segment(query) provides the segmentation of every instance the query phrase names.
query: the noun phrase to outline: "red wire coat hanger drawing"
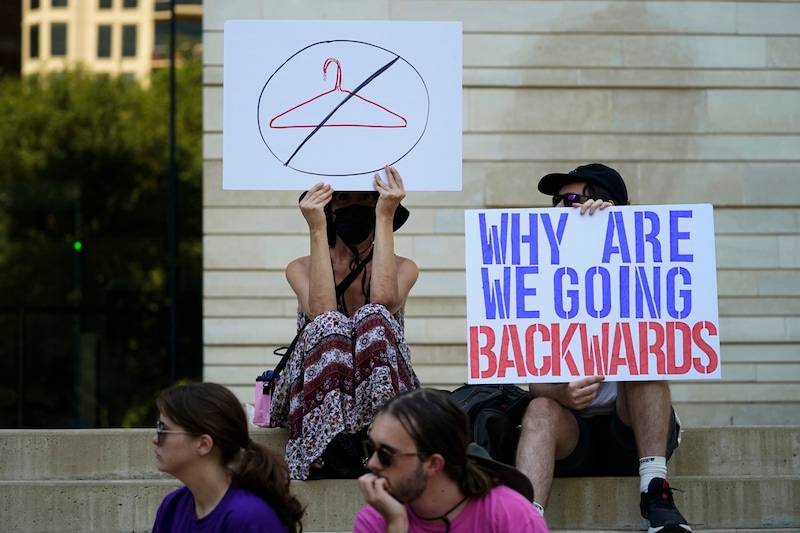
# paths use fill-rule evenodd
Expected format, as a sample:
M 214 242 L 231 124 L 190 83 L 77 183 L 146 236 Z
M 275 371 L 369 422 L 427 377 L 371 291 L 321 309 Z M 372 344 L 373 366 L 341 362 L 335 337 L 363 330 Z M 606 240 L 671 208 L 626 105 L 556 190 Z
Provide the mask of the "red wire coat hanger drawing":
M 296 128 L 341 127 L 393 128 L 405 128 L 408 122 L 405 118 L 381 105 L 357 94 L 342 88 L 342 69 L 339 60 L 335 58 L 327 58 L 323 67 L 323 79 L 326 79 L 328 67 L 333 63 L 336 67 L 336 78 L 334 87 L 277 115 L 270 120 L 269 127 L 277 129 Z M 282 117 L 291 116 L 296 110 L 328 95 L 335 95 L 335 93 L 344 93 L 349 98 L 353 97 L 365 103 L 384 111 L 387 119 L 391 119 L 391 115 L 401 120 L 400 125 L 395 121 L 383 123 L 361 123 L 354 121 L 334 122 L 328 121 L 321 125 L 317 122 L 307 124 L 303 123 L 297 124 L 289 122 L 288 124 L 276 124 Z M 334 103 L 331 108 L 335 107 Z

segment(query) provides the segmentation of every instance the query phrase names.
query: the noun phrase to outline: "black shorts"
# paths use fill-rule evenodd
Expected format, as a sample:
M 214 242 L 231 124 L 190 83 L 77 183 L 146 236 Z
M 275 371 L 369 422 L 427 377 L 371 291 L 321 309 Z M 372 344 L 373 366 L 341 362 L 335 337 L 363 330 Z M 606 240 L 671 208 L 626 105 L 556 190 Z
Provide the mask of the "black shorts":
M 584 419 L 573 413 L 579 428 L 579 438 L 575 450 L 566 458 L 556 461 L 554 473 L 555 477 L 630 476 L 639 476 L 639 459 L 632 429 L 623 423 L 615 411 L 613 414 L 599 415 Z M 670 425 L 670 433 L 667 445 L 666 459 L 669 459 L 679 443 L 680 426 L 674 410 L 671 410 Z

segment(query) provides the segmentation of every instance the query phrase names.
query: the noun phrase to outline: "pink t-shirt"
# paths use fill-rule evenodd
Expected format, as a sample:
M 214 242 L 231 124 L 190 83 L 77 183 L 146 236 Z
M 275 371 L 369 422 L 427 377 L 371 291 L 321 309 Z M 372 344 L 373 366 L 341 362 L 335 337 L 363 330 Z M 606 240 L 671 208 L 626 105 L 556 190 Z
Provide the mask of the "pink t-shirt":
M 450 533 L 473 533 L 477 531 L 484 533 L 549 533 L 549 529 L 543 517 L 526 498 L 517 492 L 505 486 L 497 486 L 488 494 L 482 497 L 471 499 L 463 510 L 451 522 Z M 354 520 L 354 533 L 385 533 L 385 522 L 381 514 L 369 505 L 359 511 Z M 409 526 L 408 533 L 443 533 L 447 530 L 443 520 L 423 521 L 416 517 L 406 504 Z

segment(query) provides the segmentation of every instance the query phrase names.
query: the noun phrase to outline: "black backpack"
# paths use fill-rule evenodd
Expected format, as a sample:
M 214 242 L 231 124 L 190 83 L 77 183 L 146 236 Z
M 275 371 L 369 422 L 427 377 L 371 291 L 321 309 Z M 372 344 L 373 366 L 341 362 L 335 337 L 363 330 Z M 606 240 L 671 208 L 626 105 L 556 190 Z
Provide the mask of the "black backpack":
M 487 450 L 492 458 L 510 465 L 514 465 L 522 418 L 531 399 L 527 391 L 515 385 L 480 384 L 482 385 L 464 385 L 451 392 L 453 397 L 466 412 L 470 421 L 473 441 Z

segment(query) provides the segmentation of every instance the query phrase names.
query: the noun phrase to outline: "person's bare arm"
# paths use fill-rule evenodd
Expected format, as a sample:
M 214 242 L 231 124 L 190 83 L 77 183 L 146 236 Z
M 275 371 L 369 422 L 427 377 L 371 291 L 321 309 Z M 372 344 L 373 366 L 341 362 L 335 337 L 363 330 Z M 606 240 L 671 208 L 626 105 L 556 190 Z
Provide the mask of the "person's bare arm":
M 300 203 L 300 209 L 309 226 L 310 244 L 310 256 L 291 261 L 286 269 L 287 280 L 297 296 L 301 307 L 307 316 L 312 319 L 324 312 L 336 309 L 335 284 L 327 238 L 327 225 L 324 210 L 326 204 L 331 200 L 333 191 L 330 185 L 319 183 L 311 188 Z
M 395 256 L 393 224 L 394 213 L 405 195 L 403 184 L 399 173 L 393 167 L 387 166 L 385 183 L 376 173 L 374 183 L 380 196 L 376 208 L 376 222 L 370 288 L 370 301 L 383 305 L 393 314 L 402 307 L 418 276 L 418 266 L 410 259 Z

